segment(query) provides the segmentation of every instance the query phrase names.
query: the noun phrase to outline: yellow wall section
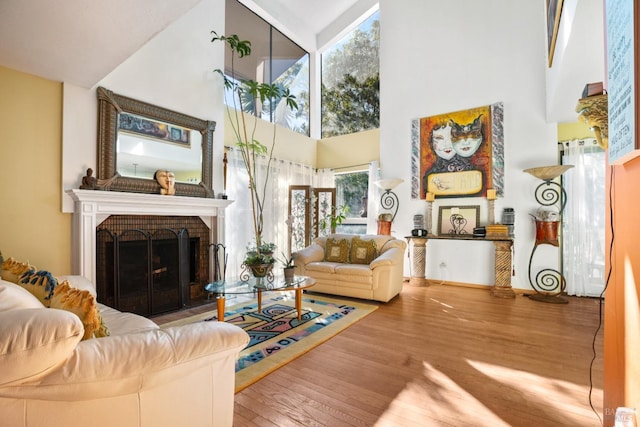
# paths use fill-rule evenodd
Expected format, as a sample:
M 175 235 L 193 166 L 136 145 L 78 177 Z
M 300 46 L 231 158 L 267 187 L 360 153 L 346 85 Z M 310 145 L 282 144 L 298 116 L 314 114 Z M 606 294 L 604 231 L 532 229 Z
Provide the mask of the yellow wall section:
M 314 166 L 316 162 L 316 141 L 303 135 L 285 128 L 277 126 L 275 137 L 276 141 L 274 149 L 274 158 L 293 161 L 292 162 Z M 273 125 L 266 121 L 257 119 L 255 138 L 270 149 L 273 139 Z M 224 145 L 228 147 L 237 147 L 237 139 L 233 129 L 228 114 L 225 115 Z M 256 120 L 254 116 L 245 115 L 247 122 L 247 130 L 251 131 Z M 249 134 L 248 138 L 252 138 Z
M 315 168 L 343 168 L 355 165 L 361 165 L 379 159 L 379 129 L 324 139 L 318 141 L 300 134 L 278 126 L 276 132 L 276 141 L 274 152 L 274 158 L 310 165 Z M 273 137 L 273 125 L 263 120 L 257 120 L 255 138 L 269 148 Z M 235 147 L 237 141 L 228 115 L 225 116 L 224 145 L 230 147 Z M 256 118 L 252 116 L 247 116 L 248 129 L 252 129 Z M 359 166 L 358 171 L 363 169 Z
M 563 123 L 558 124 L 558 141 L 564 141 L 574 139 L 591 138 L 595 138 L 594 132 L 590 130 L 589 126 L 584 123 L 580 121 L 575 121 L 577 122 Z
M 0 249 L 5 257 L 12 256 L 21 261 L 28 261 L 39 268 L 49 270 L 56 275 L 71 274 L 71 215 L 61 213 L 61 137 L 62 115 L 62 84 L 19 72 L 0 66 L 0 115 L 2 122 L 0 129 L 0 176 L 2 201 L 0 205 Z
M 360 132 L 353 134 L 328 138 L 318 141 L 318 156 L 316 168 L 348 168 L 349 166 L 365 164 L 375 160 L 379 160 L 380 146 L 380 133 L 378 129 Z

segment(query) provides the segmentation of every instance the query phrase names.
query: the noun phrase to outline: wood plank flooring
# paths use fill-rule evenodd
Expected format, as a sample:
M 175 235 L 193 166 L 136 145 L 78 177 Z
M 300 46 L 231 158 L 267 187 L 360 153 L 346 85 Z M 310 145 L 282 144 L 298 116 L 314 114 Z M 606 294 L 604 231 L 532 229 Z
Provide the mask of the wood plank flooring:
M 591 408 L 589 399 L 590 371 L 593 377 L 592 404 L 602 418 L 602 329 L 595 339 L 596 358 L 591 372 L 590 365 L 593 357 L 592 344 L 599 322 L 600 301 L 596 299 L 572 297 L 567 305 L 540 303 L 520 295 L 514 300 L 491 297 L 488 290 L 446 286 L 414 287 L 406 284 L 400 295 L 345 331 L 240 392 L 235 397 L 235 426 L 542 426 L 599 426 L 601 422 Z

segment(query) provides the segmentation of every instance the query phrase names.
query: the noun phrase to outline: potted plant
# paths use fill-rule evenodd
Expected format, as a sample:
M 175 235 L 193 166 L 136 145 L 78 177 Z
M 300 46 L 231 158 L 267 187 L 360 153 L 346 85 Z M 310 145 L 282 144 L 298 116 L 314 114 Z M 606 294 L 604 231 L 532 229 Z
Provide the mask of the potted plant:
M 294 110 L 298 108 L 295 98 L 288 90 L 276 84 L 260 83 L 253 80 L 247 80 L 236 78 L 234 63 L 235 59 L 251 55 L 251 42 L 247 40 L 240 40 L 237 35 L 225 36 L 212 31 L 213 37 L 211 42 L 224 42 L 231 50 L 231 75 L 227 76 L 221 69 L 213 70 L 223 78 L 224 87 L 232 93 L 233 105 L 227 106 L 227 112 L 236 140 L 236 144 L 242 155 L 244 167 L 248 175 L 249 187 L 251 194 L 252 218 L 255 240 L 255 246 L 256 254 L 248 253 L 244 261 L 245 266 L 252 269 L 252 265 L 274 264 L 272 255 L 276 245 L 263 242 L 264 219 L 263 213 L 268 185 L 270 168 L 273 157 L 273 150 L 275 146 L 277 125 L 273 122 L 271 140 L 269 147 L 255 138 L 257 120 L 248 120 L 245 114 L 247 106 L 259 102 L 263 103 L 268 100 L 276 104 L 284 103 L 286 107 Z M 260 156 L 266 156 L 268 160 L 266 169 L 262 174 L 257 166 L 257 161 Z
M 259 252 L 266 255 L 273 255 L 277 247 L 274 243 L 271 243 L 261 242 L 259 249 Z
M 245 255 L 244 262 L 245 266 L 250 270 L 254 277 L 264 277 L 268 275 L 271 271 L 273 265 L 275 261 L 273 257 L 270 255 L 263 254 L 256 251 L 248 251 Z
M 285 281 L 290 281 L 293 279 L 295 270 L 294 257 L 293 255 L 287 257 L 285 253 L 282 253 L 282 258 L 278 260 L 282 263 L 283 267 L 283 272 Z

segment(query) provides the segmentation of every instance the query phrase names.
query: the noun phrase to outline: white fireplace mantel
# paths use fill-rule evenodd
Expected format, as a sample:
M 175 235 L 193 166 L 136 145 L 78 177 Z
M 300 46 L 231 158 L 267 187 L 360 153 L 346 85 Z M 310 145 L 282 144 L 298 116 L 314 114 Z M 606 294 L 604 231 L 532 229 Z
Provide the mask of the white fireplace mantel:
M 111 215 L 146 215 L 169 216 L 199 216 L 210 229 L 210 242 L 224 243 L 224 228 L 225 210 L 232 202 L 231 200 L 176 196 L 167 196 L 156 194 L 146 194 L 88 190 L 72 189 L 67 191 L 74 201 L 74 218 L 72 246 L 73 252 L 73 268 L 74 274 L 79 274 L 95 282 L 96 268 L 96 229 L 98 225 Z

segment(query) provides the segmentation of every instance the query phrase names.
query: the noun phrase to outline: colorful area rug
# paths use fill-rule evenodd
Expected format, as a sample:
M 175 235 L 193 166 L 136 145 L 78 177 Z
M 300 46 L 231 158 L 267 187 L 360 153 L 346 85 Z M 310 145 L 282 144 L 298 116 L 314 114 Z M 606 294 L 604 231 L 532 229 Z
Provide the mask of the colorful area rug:
M 236 393 L 275 370 L 319 345 L 377 309 L 377 303 L 370 303 L 310 294 L 303 294 L 301 321 L 297 320 L 294 293 L 279 292 L 263 295 L 262 311 L 257 311 L 257 300 L 251 300 L 225 308 L 225 321 L 243 328 L 250 336 L 250 343 L 240 354 L 236 366 Z M 199 321 L 217 321 L 217 314 L 215 310 L 165 324 L 161 327 L 173 326 Z M 233 302 L 228 300 L 227 305 Z

